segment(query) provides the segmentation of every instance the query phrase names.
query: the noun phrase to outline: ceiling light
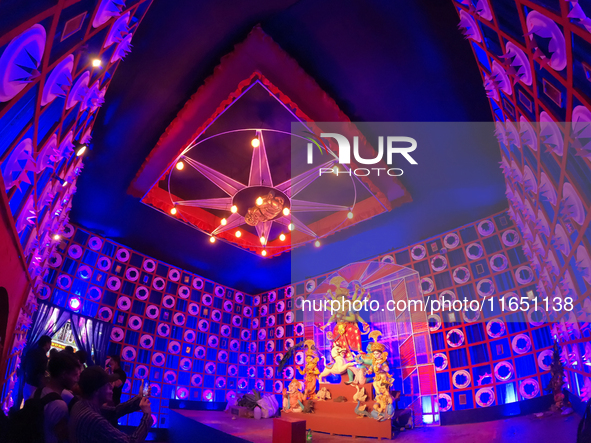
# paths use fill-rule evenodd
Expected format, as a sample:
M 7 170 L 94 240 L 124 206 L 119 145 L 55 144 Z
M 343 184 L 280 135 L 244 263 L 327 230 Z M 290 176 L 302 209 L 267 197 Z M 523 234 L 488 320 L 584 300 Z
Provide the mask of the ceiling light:
M 241 230 L 240 232 L 239 230 L 235 232 L 235 236 L 238 238 L 242 237 L 241 236 Z
M 285 234 L 281 233 L 279 237 L 280 241 L 284 241 L 286 238 Z
M 230 210 L 231 210 L 232 213 L 237 213 L 238 209 L 236 205 L 233 205 Z
M 224 226 L 227 224 L 227 219 L 223 218 L 221 221 L 221 225 Z
M 333 173 L 338 175 L 339 169 L 337 166 L 334 166 L 333 169 Z
M 215 243 L 216 239 L 214 236 L 210 236 L 209 240 L 211 244 L 212 243 Z
M 258 148 L 260 145 L 260 141 L 258 138 L 258 137 L 251 140 L 251 146 L 254 148 Z
M 262 244 L 264 245 L 266 241 L 265 237 L 263 236 L 261 236 L 260 239 L 261 244 Z
M 351 212 L 348 212 L 347 216 L 349 219 L 353 219 L 353 212 L 349 211 Z
M 80 307 L 81 306 L 81 302 L 79 298 L 74 297 L 69 300 L 69 305 L 72 310 L 78 310 Z
M 263 204 L 263 200 L 262 197 L 258 197 L 256 200 L 256 205 L 260 206 L 261 205 Z
M 102 64 L 102 63 L 101 59 L 97 58 L 96 58 L 92 60 L 92 66 L 96 68 L 101 66 Z
M 86 145 L 82 145 L 78 150 L 76 154 L 78 157 L 84 154 L 87 148 L 87 146 Z
M 59 234 L 55 234 L 53 237 L 53 240 L 58 241 L 62 238 L 60 236 Z
M 320 247 L 321 244 L 319 240 L 316 240 L 315 245 L 316 247 Z
M 295 229 L 295 225 L 292 223 L 291 222 L 288 226 L 289 230 L 292 231 Z
M 184 169 L 184 163 L 181 161 L 179 161 L 176 165 L 176 169 L 179 170 L 179 171 Z
M 283 210 L 283 214 L 284 216 L 288 216 L 290 213 L 290 209 L 286 207 Z
M 171 214 L 174 215 L 177 213 L 177 210 L 174 206 L 170 211 Z
M 261 256 L 266 256 L 267 255 L 267 251 L 266 250 L 262 250 L 261 254 L 263 255 Z

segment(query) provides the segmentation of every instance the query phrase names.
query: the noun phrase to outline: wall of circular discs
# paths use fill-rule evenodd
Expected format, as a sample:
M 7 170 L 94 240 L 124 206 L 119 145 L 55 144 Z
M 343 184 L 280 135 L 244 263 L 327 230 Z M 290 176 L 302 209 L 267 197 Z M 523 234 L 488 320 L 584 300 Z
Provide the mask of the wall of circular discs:
M 500 405 L 540 396 L 549 379 L 549 364 L 551 360 L 551 328 L 540 312 L 502 312 L 500 298 L 507 300 L 511 297 L 528 297 L 536 291 L 535 276 L 522 249 L 523 242 L 514 224 L 505 211 L 488 218 L 443 234 L 420 243 L 385 254 L 376 259 L 411 267 L 420 273 L 424 300 L 478 300 L 485 303 L 480 315 L 469 312 L 436 312 L 428 318 L 439 397 L 439 410 L 443 412 Z M 323 275 L 294 285 L 296 299 L 312 291 L 327 275 Z M 434 411 L 426 401 L 423 405 L 423 418 Z M 315 333 L 312 328 L 306 328 L 305 338 L 312 338 Z M 396 368 L 396 361 L 392 361 L 391 367 Z M 417 423 L 422 418 L 415 414 Z M 278 294 L 290 288 L 281 288 Z M 384 337 L 383 343 L 388 343 L 388 337 Z M 367 341 L 363 338 L 363 349 Z
M 584 400 L 591 398 L 591 346 L 590 342 L 591 296 L 591 144 L 589 140 L 591 116 L 591 5 L 586 1 L 511 0 L 478 0 L 474 9 L 468 0 L 454 1 L 460 17 L 460 27 L 470 42 L 488 94 L 500 144 L 502 160 L 501 168 L 505 176 L 510 216 L 524 240 L 523 249 L 530 262 L 537 281 L 536 293 L 539 297 L 562 301 L 569 296 L 575 302 L 571 312 L 557 306 L 546 314 L 552 323 L 552 336 L 561 344 L 561 359 L 566 366 L 567 388 Z M 529 383 L 525 389 L 533 389 Z
M 124 398 L 138 394 L 145 379 L 151 383 L 152 405 L 156 426 L 168 427 L 168 399 L 179 399 L 213 401 L 224 401 L 231 396 L 249 391 L 259 385 L 264 377 L 256 376 L 268 361 L 259 362 L 256 352 L 260 336 L 259 323 L 253 308 L 253 297 L 145 256 L 83 230 L 72 227 L 70 233 L 52 254 L 50 271 L 43 283 L 42 300 L 71 309 L 70 299 L 77 298 L 81 301 L 80 313 L 114 324 L 108 352 L 119 354 L 129 379 L 124 388 Z M 139 418 L 134 414 L 122 419 L 121 424 L 136 424 Z
M 75 156 L 81 144 L 89 142 L 94 121 L 119 62 L 131 50 L 130 41 L 153 0 L 126 1 L 102 0 L 81 0 L 76 2 L 36 2 L 44 4 L 28 8 L 12 8 L 15 14 L 5 13 L 0 28 L 0 138 L 0 169 L 14 220 L 30 273 L 37 285 L 48 266 L 48 260 L 57 245 L 54 235 L 64 233 L 78 176 L 83 168 L 82 157 Z M 2 406 L 6 408 L 11 388 L 7 381 L 14 373 L 21 348 L 15 347 L 6 372 L 0 379 Z M 101 66 L 92 66 L 95 58 L 101 60 Z

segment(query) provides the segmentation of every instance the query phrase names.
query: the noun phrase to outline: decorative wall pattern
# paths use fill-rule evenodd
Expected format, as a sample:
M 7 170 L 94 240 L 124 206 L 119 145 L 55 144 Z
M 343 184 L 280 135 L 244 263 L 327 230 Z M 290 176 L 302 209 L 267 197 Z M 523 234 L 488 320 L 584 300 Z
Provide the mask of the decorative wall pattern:
M 59 241 L 55 236 L 62 234 L 76 189 L 76 180 L 83 168 L 82 158 L 76 155 L 81 146 L 90 142 L 93 123 L 118 64 L 130 50 L 132 37 L 152 0 L 83 0 L 76 2 L 50 2 L 53 6 L 47 8 L 47 2 L 25 7 L 12 4 L 0 5 L 0 142 L 0 168 L 11 211 L 33 283 L 33 289 L 36 294 L 48 269 L 48 260 Z M 15 340 L 5 378 L 13 381 L 23 343 L 18 336 Z M 10 399 L 11 383 L 3 385 L 2 399 Z M 27 308 L 20 324 L 27 324 L 33 311 Z M 100 66 L 93 64 L 93 60 L 100 60 Z
M 591 266 L 590 254 L 591 246 L 590 208 L 591 204 L 591 146 L 589 142 L 591 98 L 591 4 L 585 0 L 480 0 L 476 2 L 466 0 L 455 3 L 460 15 L 460 27 L 470 42 L 484 81 L 497 127 L 503 161 L 501 167 L 506 178 L 510 217 L 514 220 L 524 240 L 524 253 L 531 261 L 537 280 L 536 294 L 542 297 L 565 299 L 570 296 L 574 301 L 574 311 L 558 310 L 548 313 L 553 323 L 552 334 L 562 345 L 562 360 L 567 366 L 567 385 L 570 391 L 586 399 L 590 398 L 591 345 L 589 341 Z

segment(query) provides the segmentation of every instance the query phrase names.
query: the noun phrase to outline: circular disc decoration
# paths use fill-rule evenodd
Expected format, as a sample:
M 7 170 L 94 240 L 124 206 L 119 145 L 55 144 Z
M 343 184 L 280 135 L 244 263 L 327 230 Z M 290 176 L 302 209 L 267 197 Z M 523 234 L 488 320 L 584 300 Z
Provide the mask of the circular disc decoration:
M 551 368 L 551 364 L 552 360 L 553 352 L 550 348 L 539 353 L 537 359 L 539 368 L 543 371 L 549 371 Z
M 208 389 L 203 392 L 203 400 L 206 401 L 213 401 L 214 397 L 214 395 L 212 391 Z
M 105 257 L 100 257 L 97 263 L 97 267 L 101 270 L 106 271 L 110 269 L 111 265 L 111 261 L 109 258 Z
M 257 329 L 258 329 L 259 325 L 259 320 L 256 318 L 252 320 L 252 328 Z
M 183 313 L 178 312 L 176 313 L 175 313 L 173 317 L 173 321 L 175 325 L 180 326 L 184 325 L 185 321 L 185 317 Z
M 461 389 L 467 388 L 470 385 L 471 381 L 471 377 L 469 372 L 465 370 L 459 370 L 453 373 L 452 380 L 453 384 L 456 388 Z
M 54 251 L 50 256 L 49 260 L 48 262 L 51 267 L 57 268 L 61 265 L 63 260 L 61 255 L 58 253 Z
M 440 316 L 437 314 L 432 314 L 428 316 L 428 322 L 430 331 L 434 332 L 440 329 L 442 325 L 442 321 Z
M 204 283 L 203 279 L 199 278 L 200 277 L 195 277 L 192 282 L 192 285 L 195 289 L 200 290 L 204 287 Z
M 148 377 L 149 372 L 147 367 L 143 365 L 138 365 L 135 370 L 134 373 L 136 377 L 140 379 L 144 379 Z
M 222 315 L 220 311 L 218 310 L 213 310 L 211 314 L 211 319 L 215 322 L 220 322 L 222 318 Z
M 493 270 L 497 272 L 500 272 L 506 269 L 508 265 L 508 261 L 505 255 L 498 253 L 500 254 L 495 254 L 490 260 L 490 265 Z
M 448 365 L 448 359 L 446 354 L 444 353 L 437 353 L 433 355 L 433 360 L 435 367 L 436 371 L 441 371 L 446 369 Z
M 111 276 L 107 281 L 107 287 L 113 291 L 117 291 L 121 286 L 121 280 L 117 277 Z
M 177 293 L 182 299 L 187 299 L 190 295 L 190 288 L 186 286 L 180 286 Z
M 258 339 L 261 340 L 262 340 L 266 339 L 266 330 L 264 329 L 260 329 L 258 332 Z
M 187 329 L 184 333 L 183 337 L 185 341 L 189 343 L 193 343 L 195 341 L 196 335 L 194 331 L 190 329 Z
M 453 278 L 456 283 L 461 284 L 466 283 L 470 278 L 470 273 L 467 267 L 457 267 L 453 272 Z
M 539 394 L 540 390 L 538 382 L 534 378 L 529 378 L 524 380 L 520 383 L 519 390 L 522 397 L 526 399 L 530 399 L 535 397 Z
M 459 329 L 453 329 L 449 331 L 448 331 L 446 336 L 446 340 L 449 346 L 454 348 L 460 346 L 464 343 L 465 339 L 464 333 Z
M 506 247 L 507 246 L 515 246 L 519 241 L 519 236 L 515 230 L 511 229 L 504 231 L 502 235 L 502 240 Z
M 175 372 L 171 370 L 169 370 L 164 373 L 164 379 L 166 383 L 172 384 L 176 383 L 177 377 Z
M 483 236 L 487 236 L 491 235 L 494 231 L 495 228 L 493 222 L 487 219 L 482 221 L 478 224 L 478 229 L 479 233 Z
M 275 347 L 275 343 L 274 340 L 269 340 L 268 339 L 266 348 L 267 352 L 271 352 L 274 351 Z
M 284 330 L 283 326 L 280 326 L 276 328 L 275 335 L 277 339 L 283 338 L 284 334 Z
M 511 363 L 507 361 L 502 361 L 495 364 L 494 369 L 494 373 L 496 378 L 500 381 L 508 381 L 513 377 L 514 373 L 514 369 Z
M 215 289 L 215 295 L 217 295 L 219 297 L 223 297 L 225 294 L 225 290 L 224 288 L 220 286 L 216 286 Z
M 221 332 L 222 336 L 227 337 L 230 335 L 231 329 L 228 325 L 223 325 L 221 329 Z
M 535 310 L 535 307 L 530 309 L 527 313 L 528 319 L 530 325 L 536 327 L 542 325 L 547 319 L 545 310 L 539 306 L 538 310 Z
M 274 302 L 276 299 L 276 293 L 275 291 L 271 291 L 270 293 L 269 291 L 268 298 L 269 302 Z
M 274 392 L 278 394 L 281 393 L 282 393 L 283 388 L 283 384 L 282 381 L 278 380 L 274 382 Z
M 244 328 L 241 332 L 241 336 L 242 340 L 249 340 L 250 336 L 250 334 L 249 330 L 245 329 Z
M 122 262 L 127 262 L 129 259 L 130 258 L 130 254 L 128 250 L 123 248 L 121 248 L 117 250 L 116 256 L 117 260 L 118 260 Z
M 383 263 L 388 263 L 393 264 L 395 263 L 395 259 L 390 255 L 385 255 L 387 256 L 382 257 L 380 261 Z
M 97 317 L 103 321 L 108 322 L 112 319 L 112 312 L 110 308 L 108 307 L 104 307 L 100 308 L 97 314 Z
M 118 327 L 114 327 L 111 332 L 111 334 L 110 336 L 112 340 L 116 342 L 120 342 L 124 338 L 124 334 L 122 329 Z
M 251 317 L 252 313 L 252 309 L 250 307 L 246 306 L 245 308 L 244 306 L 243 314 L 247 317 Z
M 152 359 L 151 360 L 154 365 L 159 367 L 163 365 L 165 363 L 166 359 L 163 353 L 157 352 L 152 355 Z
M 426 248 L 422 245 L 415 245 L 411 250 L 411 255 L 414 260 L 419 260 L 423 259 L 426 255 Z
M 439 272 L 447 268 L 447 259 L 442 255 L 437 255 L 431 258 L 431 267 L 435 272 Z
M 200 386 L 202 382 L 202 378 L 201 374 L 193 374 L 191 378 L 191 384 L 194 386 Z
M 51 295 L 51 290 L 48 285 L 44 284 L 40 284 L 38 288 L 38 298 L 42 300 L 47 300 Z M 89 293 L 90 295 L 90 290 Z M 99 297 L 100 299 L 100 294 Z
M 188 313 L 193 316 L 197 316 L 199 313 L 199 305 L 195 303 L 190 303 L 188 309 Z
M 155 260 L 148 259 L 144 260 L 144 261 L 142 266 L 144 270 L 148 272 L 152 272 L 156 269 L 156 265 L 154 261 Z
M 163 299 L 162 303 L 164 306 L 165 307 L 170 309 L 174 308 L 176 301 L 174 297 L 170 295 L 166 295 Z
M 89 248 L 95 251 L 99 251 L 102 247 L 103 241 L 98 237 L 91 237 L 88 243 Z
M 260 315 L 262 316 L 266 316 L 268 312 L 268 309 L 266 305 L 262 305 L 264 306 L 261 306 L 260 311 Z
M 480 311 L 476 310 L 468 309 L 469 310 L 462 311 L 462 316 L 465 322 L 467 323 L 471 323 L 475 322 L 480 319 L 481 314 Z
M 248 386 L 247 380 L 245 379 L 240 379 L 238 382 L 238 389 L 243 390 L 245 390 Z
M 476 391 L 475 398 L 477 404 L 482 407 L 486 407 L 490 406 L 494 403 L 495 399 L 495 395 L 493 389 L 488 387 L 484 387 L 486 388 L 481 388 Z
M 208 345 L 213 348 L 217 347 L 219 343 L 219 341 L 218 337 L 214 335 L 210 335 L 208 339 Z
M 305 284 L 305 288 L 306 292 L 310 293 L 311 292 L 316 288 L 316 283 L 314 279 L 309 279 Z
M 157 306 L 153 305 L 149 305 L 147 309 L 146 310 L 146 314 L 150 319 L 154 319 L 158 318 L 159 314 L 159 309 Z
M 156 289 L 160 291 L 164 289 L 165 285 L 165 283 L 164 279 L 160 277 L 155 277 L 152 283 L 152 286 Z
M 452 400 L 450 396 L 448 394 L 442 393 L 443 394 L 439 394 L 439 407 L 441 412 L 445 412 L 451 409 L 452 405 Z
M 284 370 L 284 374 L 287 379 L 293 379 L 295 372 L 293 368 L 293 367 L 289 366 L 291 367 L 286 367 Z
M 137 281 L 139 277 L 140 274 L 138 269 L 131 267 L 129 267 L 126 271 L 126 273 L 125 274 L 127 279 L 131 281 Z
M 505 334 L 505 329 L 506 331 L 505 325 L 503 321 L 497 318 L 488 321 L 486 325 L 487 334 L 492 338 L 498 338 Z
M 283 301 L 279 301 L 276 306 L 276 311 L 279 312 L 279 313 L 284 311 L 285 307 L 285 303 Z
M 518 282 L 522 285 L 530 283 L 533 279 L 534 275 L 530 267 L 528 266 L 520 266 L 515 272 L 515 276 Z
M 531 350 L 531 341 L 528 335 L 524 334 L 517 334 L 512 340 L 512 348 L 515 353 L 519 354 L 523 354 Z
M 293 313 L 294 312 L 290 311 L 285 314 L 285 319 L 286 323 L 291 324 L 293 321 Z
M 209 327 L 209 324 L 207 320 L 203 319 L 200 319 L 198 323 L 198 327 L 201 332 L 205 332 L 208 331 Z
M 452 249 L 458 246 L 460 242 L 459 236 L 455 233 L 450 233 L 445 236 L 443 242 L 447 249 Z
M 271 367 L 267 366 L 264 371 L 264 374 L 267 379 L 269 379 L 273 378 L 274 372 L 273 374 L 273 369 Z
M 227 300 L 225 301 L 224 302 L 223 307 L 226 312 L 232 312 L 233 310 L 233 304 L 231 301 Z
M 294 342 L 293 339 L 287 339 L 285 342 L 285 349 L 286 351 L 290 349 L 290 348 L 294 346 Z
M 205 348 L 201 346 L 197 346 L 195 349 L 194 354 L 195 357 L 200 359 L 205 357 L 206 353 L 205 350 Z
M 154 339 L 151 335 L 145 334 L 140 337 L 140 345 L 145 349 L 151 349 L 154 343 Z
M 71 245 L 68 249 L 68 255 L 73 258 L 76 259 L 80 258 L 82 254 L 82 249 L 79 245 L 75 244 L 73 245 Z
M 448 301 L 453 303 L 453 301 L 457 300 L 457 298 L 455 292 L 448 290 L 444 290 L 446 291 L 442 291 L 439 295 L 439 299 L 441 303 Z
M 118 308 L 122 310 L 123 311 L 128 311 L 131 307 L 131 300 L 126 296 L 122 296 L 118 299 L 117 304 Z
M 295 291 L 294 287 L 293 286 L 289 286 L 285 289 L 285 293 L 287 298 L 291 298 L 293 295 Z
M 136 357 L 136 352 L 135 348 L 130 346 L 125 346 L 127 347 L 124 347 L 121 354 L 124 360 L 129 361 L 134 361 Z
M 239 303 L 243 303 L 244 301 L 244 297 L 243 293 L 239 292 L 236 292 L 234 297 L 236 302 Z
M 483 250 L 482 246 L 478 243 L 471 243 L 465 248 L 467 256 L 472 260 L 475 260 L 480 258 L 483 254 Z
M 304 333 L 304 327 L 303 323 L 298 323 L 295 328 L 295 334 L 298 336 L 302 336 Z
M 202 301 L 206 306 L 211 306 L 211 305 L 213 301 L 213 297 L 209 294 L 203 294 Z
M 233 326 L 238 327 L 242 324 L 242 320 L 240 316 L 236 315 L 232 317 L 232 322 Z
M 181 274 L 179 270 L 174 268 L 173 268 L 169 270 L 168 274 L 168 278 L 173 281 L 175 281 L 175 282 L 180 280 Z
M 230 349 L 233 351 L 239 351 L 240 347 L 239 341 L 237 340 L 231 340 L 230 345 Z
M 138 286 L 135 292 L 135 296 L 140 300 L 145 300 L 148 298 L 149 294 L 149 289 L 144 286 Z
M 216 364 L 212 362 L 208 362 L 205 366 L 205 371 L 210 374 L 214 374 L 216 371 Z
M 170 327 L 169 325 L 164 323 L 160 323 L 157 328 L 157 331 L 160 336 L 166 337 L 169 335 L 170 331 Z
M 424 294 L 428 294 L 432 292 L 434 288 L 434 284 L 432 279 L 427 277 L 423 277 L 422 279 L 421 277 L 421 287 L 422 291 Z
M 239 358 L 239 362 L 241 365 L 245 365 L 248 364 L 249 360 L 248 356 L 245 354 L 240 354 Z
M 237 375 L 238 374 L 238 370 L 237 366 L 233 365 L 230 365 L 228 368 L 228 375 L 231 377 L 233 377 Z
M 62 289 L 67 289 L 71 286 L 72 280 L 70 276 L 63 274 L 58 277 L 57 282 L 58 287 Z
M 495 288 L 493 283 L 492 280 L 488 279 L 483 279 L 477 283 L 477 290 L 478 294 L 482 297 L 486 297 L 490 296 L 495 293 Z
M 78 276 L 83 279 L 88 279 L 92 275 L 92 271 L 90 267 L 86 265 L 83 265 L 78 268 Z
M 275 324 L 275 316 L 273 315 L 269 315 L 267 319 L 267 326 L 270 327 L 274 326 Z
M 254 353 L 256 351 L 257 347 L 256 343 L 254 342 L 250 342 L 248 348 L 249 348 L 249 352 Z
M 176 395 L 177 399 L 184 399 L 188 398 L 189 394 L 189 392 L 187 388 L 183 387 L 179 387 L 178 389 L 177 387 L 177 391 Z
M 179 353 L 181 349 L 181 346 L 179 342 L 175 341 L 171 341 L 168 345 L 168 350 L 171 354 L 175 354 L 175 355 Z

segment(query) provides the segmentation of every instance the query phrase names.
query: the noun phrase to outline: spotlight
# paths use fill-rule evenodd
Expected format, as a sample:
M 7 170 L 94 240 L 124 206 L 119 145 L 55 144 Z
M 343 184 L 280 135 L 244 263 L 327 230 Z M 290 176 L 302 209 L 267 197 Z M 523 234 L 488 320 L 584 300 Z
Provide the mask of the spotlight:
M 96 58 L 92 60 L 92 66 L 95 68 L 101 67 L 102 63 L 101 59 L 97 58 Z
M 78 150 L 75 155 L 79 157 L 84 154 L 87 148 L 87 146 L 83 144 Z
M 184 169 L 184 163 L 181 161 L 179 161 L 176 165 L 176 169 L 179 170 L 179 171 Z
M 289 230 L 292 231 L 295 229 L 295 225 L 292 223 L 291 222 L 288 226 Z
M 221 221 L 221 225 L 224 226 L 227 224 L 227 219 L 223 218 Z
M 258 138 L 258 137 L 251 140 L 251 146 L 254 148 L 258 148 L 260 145 L 260 141 Z
M 321 244 L 319 240 L 316 240 L 315 245 L 316 247 L 320 247 Z
M 283 214 L 284 216 L 288 216 L 290 213 L 290 209 L 286 207 L 283 210 Z
M 72 310 L 76 310 L 80 309 L 81 305 L 81 302 L 79 298 L 74 298 L 76 297 L 69 299 L 69 306 Z
M 258 197 L 256 200 L 256 205 L 259 206 L 263 204 L 263 200 L 262 197 Z
M 216 242 L 216 238 L 214 236 L 210 236 L 209 241 L 211 242 L 209 243 L 214 243 Z
M 286 237 L 285 234 L 281 233 L 279 237 L 280 241 L 285 241 Z
M 334 166 L 333 169 L 333 173 L 337 175 L 338 175 L 339 169 L 337 166 Z
M 260 239 L 261 244 L 262 244 L 264 245 L 266 241 L 265 237 L 263 236 L 261 236 Z
M 174 206 L 170 211 L 171 214 L 173 215 L 177 214 L 177 210 Z
M 348 219 L 353 219 L 353 212 L 349 211 L 347 215 Z
M 231 210 L 232 213 L 236 213 L 238 210 L 237 206 L 235 205 L 233 205 L 230 210 Z
M 261 254 L 263 255 L 261 256 L 266 256 L 267 255 L 267 251 L 266 250 L 262 250 Z
M 57 241 L 61 240 L 61 236 L 58 234 L 56 234 L 53 236 L 53 240 Z
M 241 236 L 241 230 L 240 232 L 239 230 L 235 232 L 235 236 L 238 238 L 242 237 Z

